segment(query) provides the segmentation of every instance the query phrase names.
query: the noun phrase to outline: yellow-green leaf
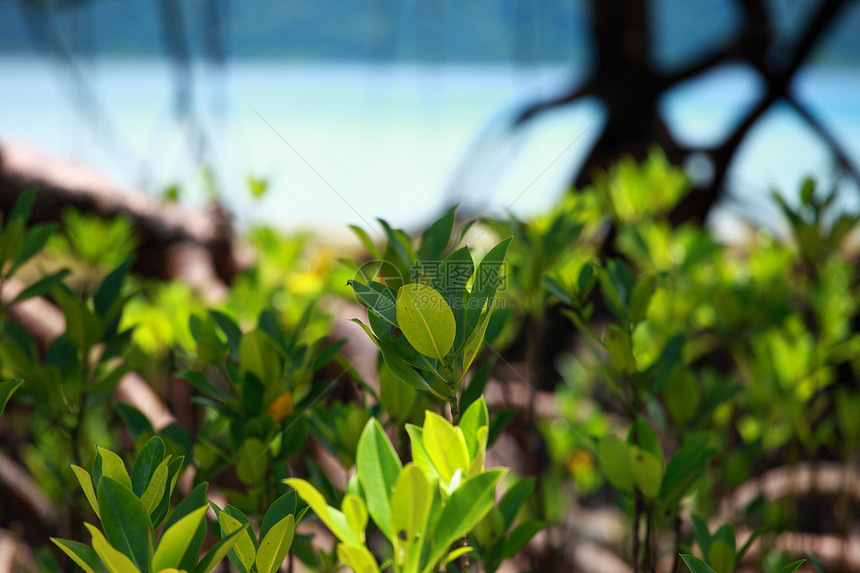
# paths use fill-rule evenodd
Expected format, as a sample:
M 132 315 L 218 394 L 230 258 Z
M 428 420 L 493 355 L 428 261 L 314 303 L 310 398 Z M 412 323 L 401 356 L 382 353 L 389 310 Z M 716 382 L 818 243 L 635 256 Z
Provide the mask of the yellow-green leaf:
M 445 557 L 443 565 L 449 563 L 457 559 L 466 553 L 473 551 L 472 547 L 467 546 L 465 547 L 461 547 L 451 552 Z
M 402 544 L 410 544 L 415 541 L 419 541 L 424 537 L 432 500 L 432 493 L 430 483 L 425 473 L 418 465 L 408 464 L 397 478 L 391 501 L 391 521 L 395 538 Z
M 484 340 L 489 322 L 492 314 L 491 309 L 488 309 L 479 325 L 469 336 L 463 350 L 463 368 L 460 379 L 464 377 L 478 353 Z
M 87 499 L 95 513 L 99 517 L 100 517 L 97 499 L 90 474 L 86 470 L 79 466 L 75 465 L 71 465 L 71 467 L 76 476 Z
M 342 544 L 338 545 L 337 550 L 338 558 L 356 573 L 379 573 L 379 568 L 373 556 L 366 547 L 355 544 Z
M 735 566 L 735 555 L 730 545 L 724 541 L 720 540 L 716 540 L 711 545 L 708 552 L 708 563 L 714 569 L 716 573 L 733 573 Z
M 124 554 L 111 546 L 105 537 L 96 527 L 86 522 L 84 526 L 88 529 L 92 536 L 92 544 L 94 549 L 110 573 L 134 573 L 139 571 L 131 560 Z
M 247 571 L 250 571 L 255 562 L 256 549 L 253 541 L 250 536 L 251 534 L 246 528 L 247 526 L 237 519 L 223 511 L 218 514 L 218 521 L 222 531 L 222 537 L 226 537 L 239 530 L 246 529 L 239 536 L 232 549 Z
M 359 537 L 351 528 L 344 513 L 328 505 L 323 495 L 312 485 L 306 481 L 298 478 L 289 478 L 284 480 L 286 484 L 295 489 L 297 493 L 309 506 L 338 539 L 347 544 L 361 545 L 361 541 Z
M 289 514 L 271 527 L 260 544 L 256 557 L 257 573 L 273 573 L 277 571 L 287 555 L 293 540 L 295 529 L 295 522 L 294 515 Z
M 140 499 L 142 505 L 147 514 L 152 515 L 159 505 L 162 499 L 167 486 L 167 482 L 169 475 L 169 463 L 172 456 L 167 456 L 156 468 L 146 489 Z
M 164 532 L 161 537 L 152 559 L 152 569 L 156 571 L 171 568 L 178 567 L 189 546 L 193 540 L 195 533 L 203 520 L 209 506 L 203 506 L 191 512 L 180 519 Z
M 97 450 L 102 460 L 102 475 L 110 477 L 118 481 L 132 491 L 132 486 L 130 477 L 122 460 L 119 455 L 101 446 L 97 446 Z
M 629 463 L 633 481 L 637 487 L 646 497 L 651 498 L 656 497 L 660 490 L 660 486 L 663 474 L 663 469 L 662 464 L 658 458 L 651 453 L 635 446 L 629 446 Z
M 617 488 L 624 491 L 631 491 L 633 487 L 633 479 L 631 474 L 630 463 L 629 445 L 613 434 L 608 434 L 601 439 L 598 448 L 598 458 L 600 467 L 603 474 L 610 483 Z
M 352 494 L 346 494 L 342 503 L 341 509 L 345 516 L 348 524 L 363 542 L 365 538 L 365 531 L 368 521 L 368 513 L 364 501 L 356 495 Z
M 51 541 L 53 542 L 80 567 L 87 573 L 95 573 L 102 570 L 98 555 L 91 547 L 76 541 L 54 538 L 52 536 Z
M 469 469 L 469 458 L 467 446 L 462 431 L 437 414 L 426 410 L 423 431 L 423 444 L 428 455 L 443 481 L 447 483 L 458 469 L 466 473 Z
M 262 329 L 257 329 L 244 334 L 239 343 L 239 361 L 242 372 L 249 372 L 255 375 L 265 387 L 275 384 L 280 379 L 282 372 L 282 366 L 276 343 Z
M 456 333 L 456 324 L 453 312 L 440 293 L 431 287 L 418 283 L 404 285 L 398 290 L 396 302 L 396 314 L 399 327 L 410 344 L 421 354 L 443 361 L 445 356 L 452 347 Z

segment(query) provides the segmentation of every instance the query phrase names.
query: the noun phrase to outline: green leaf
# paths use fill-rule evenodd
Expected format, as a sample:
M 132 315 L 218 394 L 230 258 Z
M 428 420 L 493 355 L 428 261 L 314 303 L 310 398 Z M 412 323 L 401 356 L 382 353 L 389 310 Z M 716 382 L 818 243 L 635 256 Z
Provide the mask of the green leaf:
M 140 410 L 129 404 L 122 402 L 115 402 L 114 407 L 126 426 L 132 440 L 136 443 L 141 436 L 146 435 L 154 434 L 155 431 L 152 425 L 146 417 Z
M 468 385 L 464 388 L 460 398 L 460 405 L 461 409 L 468 409 L 483 393 L 489 380 L 493 364 L 489 361 L 484 361 L 474 373 L 471 378 Z
M 526 546 L 533 536 L 545 527 L 543 523 L 535 521 L 526 521 L 516 526 L 504 543 L 503 557 L 508 559 L 512 557 Z
M 368 522 L 368 513 L 363 499 L 357 495 L 348 493 L 344 497 L 341 506 L 341 510 L 344 514 L 349 525 L 363 541 L 364 540 L 366 527 Z
M 260 526 L 260 537 L 264 539 L 268 531 L 274 524 L 279 522 L 288 515 L 295 515 L 297 504 L 297 497 L 296 492 L 292 491 L 281 496 L 270 505 L 264 517 Z
M 682 554 L 681 557 L 684 562 L 692 573 L 717 573 L 709 565 L 699 558 L 692 555 Z
M 645 319 L 648 306 L 657 286 L 655 274 L 647 274 L 639 278 L 631 293 L 629 305 L 630 320 L 634 325 Z
M 255 485 L 261 483 L 265 477 L 269 464 L 270 455 L 268 446 L 257 438 L 249 438 L 243 441 L 238 453 L 238 458 L 236 468 L 236 472 L 239 479 L 243 483 L 249 485 Z
M 535 481 L 534 477 L 519 479 L 514 485 L 509 488 L 499 502 L 498 507 L 501 513 L 506 530 L 511 525 L 519 509 L 534 489 Z
M 728 546 L 732 555 L 734 556 L 736 549 L 736 534 L 734 528 L 730 523 L 726 523 L 717 530 L 712 537 L 712 541 L 722 541 Z
M 245 334 L 239 344 L 239 361 L 242 372 L 250 372 L 255 376 L 267 387 L 280 381 L 282 373 L 282 365 L 277 345 L 272 338 L 261 329 L 255 329 Z
M 373 556 L 366 547 L 356 544 L 350 544 L 340 543 L 337 548 L 337 554 L 339 559 L 356 573 L 379 573 L 379 568 Z
M 801 201 L 805 205 L 810 205 L 812 204 L 815 192 L 815 181 L 810 178 L 805 178 L 801 185 L 800 195 Z
M 180 501 L 165 523 L 164 530 L 169 530 L 182 519 L 200 508 L 208 508 L 207 493 L 208 484 L 204 482 L 199 484 Z M 197 563 L 201 547 L 207 531 L 206 522 L 202 520 L 195 532 L 191 533 L 191 538 L 177 568 L 181 570 L 191 571 Z
M 112 270 L 104 279 L 94 297 L 93 301 L 96 312 L 101 316 L 105 316 L 114 304 L 121 291 L 124 282 L 133 263 L 133 259 L 129 258 Z
M 409 236 L 401 230 L 392 228 L 385 220 L 377 219 L 383 227 L 388 239 L 385 252 L 383 254 L 383 259 L 389 262 L 399 270 L 400 277 L 388 277 L 386 282 L 394 288 L 399 288 L 411 275 L 413 268 L 413 264 L 417 257 L 412 247 L 412 242 Z
M 195 314 L 189 317 L 189 329 L 196 344 L 197 354 L 202 361 L 209 364 L 219 364 L 226 352 L 226 350 L 217 334 L 213 323 L 209 316 L 202 317 Z
M 452 425 L 446 420 L 437 414 L 428 410 L 425 414 L 425 420 L 423 428 L 423 445 L 432 462 L 443 481 L 447 484 L 458 469 L 465 473 L 469 470 L 470 460 L 465 438 L 461 429 Z
M 242 336 L 241 330 L 237 323 L 229 316 L 221 311 L 213 310 L 208 310 L 208 313 L 212 320 L 215 322 L 225 335 L 232 352 L 235 356 L 238 356 L 240 343 Z
M 543 282 L 548 291 L 557 298 L 565 305 L 569 307 L 574 307 L 574 301 L 566 288 L 561 285 L 558 281 L 548 276 L 543 276 Z
M 393 542 L 395 546 L 404 545 L 408 548 L 411 544 L 416 542 L 420 544 L 425 536 L 432 499 L 431 485 L 423 470 L 415 464 L 408 464 L 398 477 L 391 500 L 391 525 L 394 533 Z
M 378 259 L 382 258 L 382 254 L 378 247 L 373 242 L 365 230 L 355 225 L 347 225 L 357 236 L 371 257 Z
M 628 331 L 615 325 L 610 325 L 606 331 L 604 342 L 608 353 L 614 366 L 623 373 L 629 376 L 637 371 L 637 365 L 635 357 L 633 353 L 633 347 L 630 335 Z
M 194 569 L 192 573 L 209 573 L 219 564 L 232 548 L 242 533 L 242 530 L 238 530 L 228 537 L 224 537 L 211 547 Z
M 132 489 L 131 479 L 128 474 L 123 461 L 117 454 L 101 446 L 97 446 L 97 456 L 101 461 L 101 475 L 112 478 L 118 481 L 130 490 Z
M 272 526 L 261 540 L 256 556 L 256 565 L 257 573 L 275 573 L 283 562 L 292 544 L 295 531 L 295 518 L 292 514 L 285 517 Z
M 360 545 L 361 541 L 349 525 L 345 515 L 340 511 L 328 505 L 323 495 L 307 481 L 296 478 L 290 478 L 283 480 L 286 484 L 295 489 L 297 493 L 310 507 L 323 522 L 342 543 Z
M 124 554 L 113 547 L 99 530 L 94 526 L 86 522 L 84 526 L 88 529 L 92 536 L 92 544 L 95 551 L 110 573 L 133 573 L 142 570 L 135 566 L 135 563 Z
M 232 395 L 217 388 L 199 371 L 187 370 L 178 374 L 178 377 L 187 381 L 204 395 L 214 399 L 220 402 L 226 402 L 232 400 Z
M 608 434 L 600 440 L 598 447 L 598 460 L 602 473 L 611 484 L 622 491 L 633 491 L 633 480 L 630 465 L 629 445 L 613 434 Z
M 66 319 L 66 332 L 69 339 L 78 350 L 86 350 L 99 340 L 102 333 L 102 325 L 99 319 L 87 306 L 83 301 L 77 299 L 64 285 L 60 284 L 53 291 L 55 300 L 62 309 Z
M 158 506 L 151 516 L 153 526 L 157 527 L 165 517 L 169 506 L 170 498 L 175 488 L 182 468 L 184 463 L 184 456 L 179 456 L 168 463 L 168 479 L 169 487 L 165 488 L 163 496 Z
M 469 552 L 474 551 L 474 548 L 467 546 L 458 548 L 448 553 L 445 557 L 443 561 L 443 565 L 451 562 L 457 559 L 463 555 Z
M 397 326 L 396 305 L 396 292 L 390 287 L 377 282 L 371 281 L 366 285 L 354 280 L 350 280 L 346 283 L 352 287 L 355 294 L 368 310 L 376 315 L 391 325 Z
M 386 364 L 398 379 L 411 386 L 426 391 L 443 400 L 447 400 L 448 389 L 438 377 L 427 380 L 413 368 L 414 363 L 427 361 L 429 364 L 429 359 L 415 351 L 404 337 L 393 339 L 391 335 L 382 334 L 378 338 L 374 338 Z M 404 345 L 416 359 L 410 362 L 402 351 Z M 371 323 L 382 320 L 369 315 Z M 422 367 L 426 371 L 433 367 L 425 363 Z M 402 338 L 402 344 L 398 343 Z
M 436 552 L 444 554 L 452 543 L 473 529 L 486 515 L 493 507 L 495 487 L 507 470 L 503 469 L 493 469 L 470 478 L 451 494 L 437 521 L 433 536 Z
M 476 267 L 472 289 L 468 300 L 464 333 L 471 333 L 475 328 L 484 308 L 491 308 L 493 299 L 502 279 L 500 275 L 503 263 L 512 238 L 508 237 L 493 247 Z
M 29 218 L 37 194 L 35 189 L 29 189 L 19 194 L 9 214 L 7 222 L 10 223 L 16 220 L 22 220 L 26 222 Z
M 735 558 L 736 562 L 739 562 L 752 545 L 755 540 L 765 532 L 765 527 L 759 527 L 750 535 L 740 550 L 736 552 Z
M 221 528 L 223 538 L 235 532 L 241 532 L 232 548 L 228 553 L 231 563 L 243 573 L 249 573 L 255 562 L 256 548 L 249 526 L 225 511 L 221 511 L 218 515 L 218 522 Z
M 90 547 L 77 541 L 60 539 L 51 537 L 51 541 L 53 542 L 80 567 L 87 573 L 94 573 L 103 571 L 104 569 L 96 552 Z
M 805 559 L 801 559 L 794 562 L 788 564 L 782 567 L 779 571 L 779 573 L 792 573 L 800 567 L 805 561 Z
M 484 315 L 484 319 L 480 322 L 477 328 L 469 335 L 463 348 L 463 365 L 462 372 L 460 376 L 460 381 L 465 376 L 481 349 L 486 337 L 486 333 L 492 316 L 492 309 L 488 309 Z
M 43 277 L 20 292 L 16 297 L 11 304 L 15 304 L 34 297 L 41 296 L 49 292 L 65 278 L 71 272 L 67 269 L 63 269 L 59 271 Z
M 152 478 L 156 470 L 164 460 L 166 451 L 164 443 L 159 436 L 154 436 L 148 440 L 139 453 L 134 465 L 131 478 L 132 490 L 136 496 L 141 496 L 146 489 Z
M 390 502 L 391 492 L 402 469 L 400 460 L 378 421 L 372 417 L 367 423 L 359 439 L 356 455 L 356 469 L 359 481 L 365 493 L 368 512 L 387 539 L 393 539 L 390 519 Z
M 0 382 L 0 414 L 1 416 L 11 396 L 22 383 L 22 380 L 12 380 Z
M 76 465 L 70 465 L 89 503 L 97 516 L 100 517 L 98 503 L 90 474 L 84 469 Z
M 452 310 L 439 292 L 428 286 L 417 283 L 412 283 L 401 287 L 397 294 L 396 309 L 398 325 L 409 342 L 420 353 L 443 362 L 445 356 L 452 347 L 456 332 L 456 323 Z
M 419 259 L 423 261 L 438 261 L 442 256 L 450 240 L 453 229 L 457 207 L 455 205 L 441 217 L 432 223 L 424 234 L 419 248 L 418 255 Z
M 663 475 L 663 466 L 659 459 L 649 452 L 634 446 L 629 446 L 629 460 L 631 475 L 636 486 L 647 498 L 652 499 L 656 497 L 660 491 L 661 479 Z
M 182 517 L 165 530 L 160 539 L 152 559 L 152 571 L 157 572 L 169 567 L 180 568 L 184 557 L 192 544 L 199 528 L 203 522 L 208 506 L 203 506 Z
M 147 487 L 144 492 L 140 497 L 140 502 L 147 514 L 153 515 L 160 504 L 166 490 L 169 474 L 169 465 L 171 456 L 167 456 L 155 469 Z
M 410 424 L 406 424 L 406 429 L 410 439 L 413 462 L 421 468 L 430 479 L 439 479 L 439 475 L 426 450 L 423 443 L 423 431 L 420 427 Z
M 429 286 L 438 291 L 451 309 L 455 318 L 456 330 L 454 342 L 455 348 L 460 348 L 463 339 L 471 333 L 465 331 L 465 315 L 468 292 L 466 287 L 467 283 L 474 273 L 474 264 L 468 247 L 462 247 L 452 253 L 441 262 L 429 282 Z
M 704 471 L 711 458 L 716 454 L 717 450 L 708 446 L 711 437 L 705 433 L 696 433 L 686 439 L 682 446 L 668 462 L 660 489 L 660 499 L 665 508 L 672 508 L 676 506 Z
M 692 514 L 691 518 L 693 523 L 694 537 L 703 555 L 708 555 L 710 548 L 712 538 L 707 525 L 703 518 L 697 514 Z
M 149 561 L 149 545 L 151 541 L 151 523 L 139 500 L 128 486 L 105 474 L 100 481 L 97 488 L 100 518 L 106 535 L 112 546 L 131 559 L 139 570 L 145 570 Z
M 708 554 L 708 562 L 713 569 L 718 573 L 733 573 L 735 566 L 735 556 L 731 547 L 724 540 L 714 540 L 711 544 Z
M 641 449 L 650 453 L 662 463 L 662 452 L 659 441 L 651 425 L 643 418 L 637 417 L 632 425 L 628 439 L 628 443 L 638 446 Z
M 698 389 L 692 372 L 686 369 L 681 369 L 670 377 L 664 395 L 667 410 L 674 420 L 676 427 L 683 428 L 693 417 L 700 401 Z
M 461 417 L 459 426 L 463 433 L 470 458 L 474 458 L 479 449 L 478 436 L 478 429 L 483 426 L 489 427 L 489 414 L 487 406 L 482 395 L 478 400 L 471 404 Z
M 392 371 L 390 367 L 383 359 L 378 368 L 379 383 L 380 387 L 379 393 L 380 405 L 384 411 L 400 425 L 404 422 L 415 407 L 418 397 L 417 389 L 411 384 L 404 384 Z

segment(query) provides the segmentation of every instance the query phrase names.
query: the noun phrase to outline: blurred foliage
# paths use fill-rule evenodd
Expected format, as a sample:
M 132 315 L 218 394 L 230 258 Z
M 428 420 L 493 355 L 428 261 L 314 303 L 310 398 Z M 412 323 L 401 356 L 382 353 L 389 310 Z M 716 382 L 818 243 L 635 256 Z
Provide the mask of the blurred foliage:
M 729 245 L 697 225 L 670 226 L 665 216 L 688 190 L 686 179 L 657 151 L 643 164 L 625 160 L 542 216 L 458 222 L 453 208 L 416 238 L 381 221 L 384 240 L 377 244 L 366 230 L 354 228 L 364 251 L 262 227 L 250 228 L 245 238 L 256 259 L 219 300 L 182 283 L 148 281 L 129 272 L 136 242 L 128 223 L 67 214 L 61 226 L 26 226 L 33 194 L 24 194 L 0 226 L 0 293 L 16 280 L 21 291 L 0 304 L 0 412 L 7 423 L 1 446 L 16 455 L 40 489 L 74 518 L 101 517 L 105 537 L 91 524 L 92 548 L 77 541 L 56 541 L 84 570 L 116 570 L 112 558 L 142 571 L 184 563 L 186 570 L 206 570 L 225 557 L 240 571 L 272 571 L 290 555 L 316 571 L 334 571 L 341 561 L 356 571 L 463 571 L 478 560 L 487 572 L 521 551 L 545 522 L 561 529 L 578 506 L 613 503 L 631 529 L 618 555 L 654 571 L 660 547 L 668 547 L 693 571 L 731 572 L 744 560 L 769 571 L 792 571 L 800 562 L 776 549 L 779 535 L 830 520 L 831 531 L 855 528 L 848 497 L 832 499 L 833 514 L 822 515 L 801 503 L 804 494 L 758 498 L 726 515 L 721 506 L 735 488 L 762 480 L 768 471 L 823 460 L 851 469 L 860 438 L 857 236 L 858 216 L 834 211 L 834 193 L 804 181 L 796 197 L 775 198 L 789 226 L 785 237 L 754 227 Z M 185 417 L 157 428 L 138 405 L 109 401 L 121 379 L 134 371 Z M 37 340 L 10 316 L 10 306 L 39 295 L 58 306 L 67 326 L 56 341 Z M 485 454 L 507 432 L 504 448 L 527 447 L 530 425 L 536 426 L 548 459 L 525 469 L 529 477 L 484 468 Z M 316 516 L 340 541 L 326 550 L 293 529 L 305 510 Z M 524 403 L 502 404 L 508 386 L 497 381 L 508 360 L 522 361 Z M 198 563 L 197 549 L 165 549 L 181 531 L 220 539 Z M 339 338 L 346 327 L 370 338 L 370 372 Z M 555 369 L 545 368 L 547 327 L 567 327 Z M 202 516 L 209 488 L 227 499 L 210 525 Z M 537 388 L 555 391 L 550 407 L 536 408 Z M 124 545 L 105 518 L 122 524 L 132 542 Z M 741 529 L 754 532 L 757 550 L 741 543 Z M 174 493 L 174 478 L 187 471 L 187 487 Z M 123 465 L 128 451 L 138 459 L 129 474 Z M 269 533 L 277 538 L 277 552 L 263 548 Z M 54 571 L 58 563 L 40 553 L 43 567 Z

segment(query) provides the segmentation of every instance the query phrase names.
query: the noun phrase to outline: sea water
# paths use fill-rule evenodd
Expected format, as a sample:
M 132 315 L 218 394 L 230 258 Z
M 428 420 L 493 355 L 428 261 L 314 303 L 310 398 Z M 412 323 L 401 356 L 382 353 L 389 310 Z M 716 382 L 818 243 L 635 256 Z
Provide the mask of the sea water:
M 512 129 L 511 118 L 525 103 L 557 94 L 582 80 L 581 70 L 561 66 L 376 64 L 257 61 L 232 61 L 223 69 L 197 65 L 185 76 L 161 60 L 114 60 L 77 61 L 73 66 L 42 58 L 0 58 L 0 139 L 13 140 L 89 164 L 113 178 L 124 189 L 140 188 L 155 194 L 179 184 L 183 200 L 198 205 L 215 191 L 238 216 L 241 224 L 262 222 L 284 227 L 342 228 L 345 223 L 370 224 L 380 216 L 399 226 L 419 226 L 451 202 L 494 213 L 509 211 L 521 216 L 543 210 L 568 188 L 571 176 L 599 135 L 606 114 L 599 102 L 588 99 L 543 115 L 522 129 Z M 767 198 L 774 188 L 792 197 L 806 175 L 832 181 L 832 159 L 815 134 L 784 104 L 770 111 L 743 142 L 729 172 L 730 210 L 777 215 Z M 665 120 L 682 143 L 710 146 L 721 140 L 761 96 L 763 86 L 753 73 L 730 65 L 671 91 L 660 103 Z M 809 69 L 798 75 L 792 89 L 856 161 L 860 164 L 860 69 Z M 249 192 L 248 176 L 268 181 L 268 192 L 257 200 Z M 842 208 L 856 208 L 858 189 L 851 183 L 843 186 Z

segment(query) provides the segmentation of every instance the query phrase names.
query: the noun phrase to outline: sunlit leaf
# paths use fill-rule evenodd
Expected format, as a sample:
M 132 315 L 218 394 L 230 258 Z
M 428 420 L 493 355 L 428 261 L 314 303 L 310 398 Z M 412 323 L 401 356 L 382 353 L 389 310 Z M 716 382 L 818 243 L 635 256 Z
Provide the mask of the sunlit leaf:
M 423 355 L 443 361 L 445 356 L 452 347 L 456 332 L 456 324 L 452 310 L 439 292 L 428 286 L 417 283 L 402 286 L 397 295 L 397 319 L 399 327 L 411 345 Z

